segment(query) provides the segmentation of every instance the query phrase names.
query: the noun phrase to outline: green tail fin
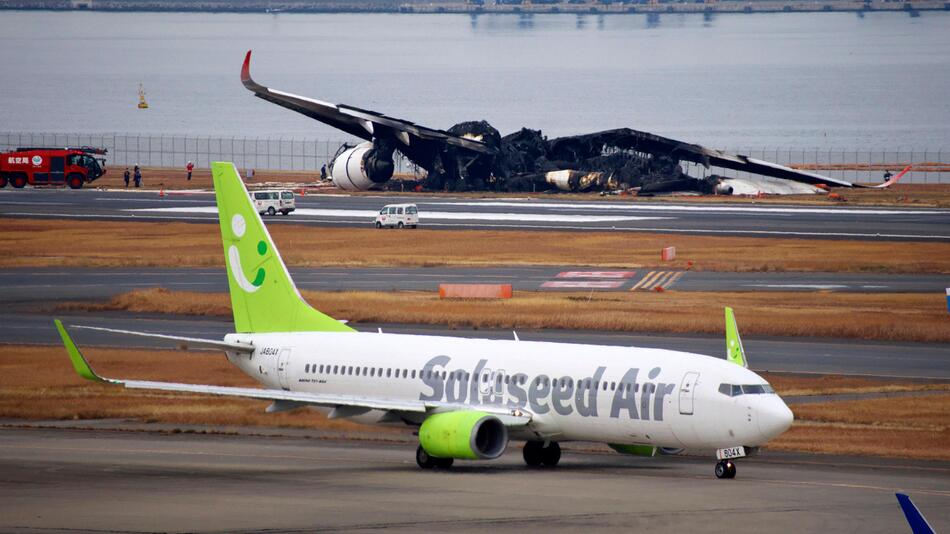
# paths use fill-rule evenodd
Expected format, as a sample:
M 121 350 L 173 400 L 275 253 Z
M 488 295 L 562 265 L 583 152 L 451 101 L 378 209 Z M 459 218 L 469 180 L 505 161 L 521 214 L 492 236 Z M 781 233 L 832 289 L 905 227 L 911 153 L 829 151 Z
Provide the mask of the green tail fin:
M 726 306 L 725 311 L 726 337 L 727 360 L 747 368 L 748 366 L 735 318 L 734 313 L 732 308 Z
M 346 332 L 354 329 L 314 309 L 305 302 L 293 282 L 264 224 L 253 206 L 246 188 L 232 163 L 216 162 L 211 165 L 217 203 L 236 332 L 242 333 L 259 332 L 298 332 L 305 331 Z

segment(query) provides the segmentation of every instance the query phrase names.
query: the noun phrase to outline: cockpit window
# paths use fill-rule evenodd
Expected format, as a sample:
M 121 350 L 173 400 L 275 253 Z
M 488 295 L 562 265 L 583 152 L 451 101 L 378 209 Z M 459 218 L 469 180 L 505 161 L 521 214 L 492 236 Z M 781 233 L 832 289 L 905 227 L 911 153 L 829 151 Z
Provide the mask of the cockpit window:
M 774 394 L 775 392 L 773 388 L 768 384 L 738 385 L 722 383 L 719 387 L 719 392 L 728 396 L 733 397 L 745 394 Z

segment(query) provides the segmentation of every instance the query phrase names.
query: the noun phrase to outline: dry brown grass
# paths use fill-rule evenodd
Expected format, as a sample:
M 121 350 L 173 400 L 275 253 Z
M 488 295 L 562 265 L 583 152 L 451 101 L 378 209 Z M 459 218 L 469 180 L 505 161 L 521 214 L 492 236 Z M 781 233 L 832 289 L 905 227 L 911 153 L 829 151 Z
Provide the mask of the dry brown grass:
M 694 333 L 723 333 L 723 304 L 735 308 L 744 335 L 800 336 L 936 342 L 950 342 L 950 328 L 942 295 L 914 294 L 796 293 L 792 299 L 788 293 L 641 292 L 586 294 L 517 292 L 511 300 L 440 300 L 436 293 L 406 292 L 320 292 L 304 291 L 305 298 L 320 310 L 336 318 L 365 323 L 403 323 L 494 328 L 545 328 L 645 332 Z M 174 292 L 163 289 L 146 289 L 120 295 L 107 302 L 72 302 L 57 306 L 60 311 L 102 311 L 115 310 L 145 313 L 230 316 L 230 301 L 226 294 Z
M 276 414 L 263 413 L 267 402 L 159 392 L 127 390 L 120 387 L 88 382 L 76 376 L 62 347 L 0 345 L 0 417 L 28 420 L 120 418 L 185 425 L 216 425 L 263 426 L 385 433 L 399 431 L 392 427 L 368 427 L 340 420 L 329 420 L 312 409 Z M 769 445 L 770 449 L 805 451 L 822 453 L 900 456 L 924 459 L 950 459 L 950 438 L 947 434 L 950 394 L 922 397 L 879 399 L 793 406 L 797 420 L 791 430 Z M 87 347 L 84 352 L 98 372 L 106 376 L 236 386 L 254 386 L 255 382 L 229 364 L 217 353 L 187 353 L 165 350 L 125 350 Z M 782 395 L 794 388 L 826 395 L 843 387 L 894 386 L 918 387 L 914 384 L 852 377 L 777 375 L 767 377 Z
M 792 406 L 796 419 L 793 428 L 769 444 L 770 449 L 842 454 L 898 456 L 919 459 L 950 460 L 950 395 L 937 394 L 917 397 L 898 397 L 799 405 Z
M 371 228 L 317 228 L 275 223 L 269 229 L 289 266 L 416 266 L 585 265 L 604 267 L 685 269 L 719 271 L 830 271 L 851 272 L 950 273 L 950 243 L 914 243 L 693 236 L 644 233 L 419 230 L 382 232 Z M 207 224 L 0 219 L 0 267 L 130 267 L 224 267 L 223 256 L 218 225 Z M 664 246 L 677 246 L 678 259 L 673 262 L 660 262 L 659 253 Z
M 943 381 L 914 383 L 896 379 L 839 375 L 809 375 L 778 373 L 760 373 L 782 396 L 800 396 L 892 392 L 939 391 L 950 391 L 950 382 Z

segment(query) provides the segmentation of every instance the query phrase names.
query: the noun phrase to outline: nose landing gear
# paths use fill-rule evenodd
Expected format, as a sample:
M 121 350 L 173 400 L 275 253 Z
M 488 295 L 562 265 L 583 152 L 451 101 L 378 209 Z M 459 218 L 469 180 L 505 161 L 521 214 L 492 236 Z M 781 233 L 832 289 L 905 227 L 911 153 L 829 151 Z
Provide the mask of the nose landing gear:
M 734 463 L 730 460 L 720 460 L 717 464 L 715 468 L 715 474 L 717 478 L 722 479 L 733 479 L 736 475 L 736 467 Z

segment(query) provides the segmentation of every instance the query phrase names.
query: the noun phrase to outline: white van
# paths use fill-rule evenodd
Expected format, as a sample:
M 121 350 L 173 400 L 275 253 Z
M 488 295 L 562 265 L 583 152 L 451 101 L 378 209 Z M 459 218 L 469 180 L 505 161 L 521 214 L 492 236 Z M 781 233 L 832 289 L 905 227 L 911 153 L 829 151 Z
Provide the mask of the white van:
M 418 207 L 414 204 L 395 204 L 385 206 L 381 209 L 375 219 L 375 224 L 376 228 L 388 227 L 405 228 L 403 227 L 416 228 L 418 224 Z
M 279 212 L 283 215 L 287 215 L 291 212 L 295 211 L 295 197 L 293 192 L 288 190 L 257 190 L 249 193 L 257 211 L 262 215 L 266 214 L 272 216 Z

